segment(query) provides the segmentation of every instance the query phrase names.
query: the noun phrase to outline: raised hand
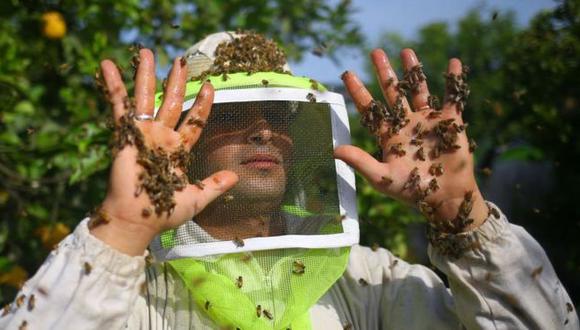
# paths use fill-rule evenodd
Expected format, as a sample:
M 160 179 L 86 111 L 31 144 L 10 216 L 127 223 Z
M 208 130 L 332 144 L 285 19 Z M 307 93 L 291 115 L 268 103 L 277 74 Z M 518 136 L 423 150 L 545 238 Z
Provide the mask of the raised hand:
M 335 151 L 335 157 L 344 161 L 361 173 L 376 189 L 397 200 L 414 205 L 440 230 L 455 233 L 476 228 L 487 218 L 488 210 L 475 180 L 473 154 L 474 143 L 468 140 L 461 114 L 469 91 L 464 81 L 461 62 L 457 59 L 450 59 L 446 76 L 447 88 L 442 108 L 439 108 L 437 99 L 429 94 L 427 82 L 415 53 L 410 49 L 405 49 L 400 53 L 406 77 L 399 81 L 385 53 L 378 48 L 370 54 L 380 86 L 387 105 L 374 100 L 366 88 L 355 74 L 347 71 L 342 77 L 346 87 L 362 117 L 361 121 L 376 137 L 382 152 L 382 161 L 378 161 L 366 152 L 356 146 L 340 146 Z
M 193 184 L 188 181 L 184 173 L 189 151 L 198 139 L 210 112 L 214 93 L 213 88 L 208 82 L 203 86 L 187 117 L 178 128 L 174 129 L 180 117 L 184 97 L 187 68 L 179 58 L 174 61 L 165 92 L 162 106 L 154 118 L 155 90 L 155 66 L 153 53 L 147 49 L 141 49 L 137 61 L 134 101 L 129 98 L 120 74 L 115 64 L 108 59 L 101 63 L 104 91 L 111 104 L 115 121 L 115 155 L 111 171 L 107 196 L 92 218 L 89 226 L 92 234 L 122 252 L 133 255 L 141 254 L 154 236 L 164 230 L 177 227 L 198 213 L 213 200 L 236 184 L 239 179 L 232 171 L 221 171 Z

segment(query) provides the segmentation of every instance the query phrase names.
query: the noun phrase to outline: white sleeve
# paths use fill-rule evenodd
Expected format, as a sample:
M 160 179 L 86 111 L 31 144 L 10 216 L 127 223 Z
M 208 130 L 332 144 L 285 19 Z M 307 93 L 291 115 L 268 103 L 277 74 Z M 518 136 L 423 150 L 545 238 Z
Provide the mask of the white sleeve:
M 394 256 L 387 250 L 381 248 L 375 251 L 358 245 L 352 248 L 348 267 L 342 279 L 336 285 L 348 302 L 343 306 L 350 306 L 352 317 L 346 317 L 356 328 L 407 329 L 500 329 L 579 329 L 578 318 L 570 299 L 541 246 L 521 227 L 509 224 L 504 215 L 498 212 L 499 218 L 490 215 L 484 224 L 474 231 L 460 235 L 470 248 L 457 260 L 439 253 L 437 248 L 430 246 L 429 253 L 432 263 L 448 277 L 450 288 L 449 290 L 436 273 L 423 265 L 412 265 Z M 366 306 L 363 310 L 355 306 Z
M 569 297 L 557 276 L 547 256 L 541 246 L 521 227 L 509 224 L 506 218 L 492 203 L 488 204 L 497 210 L 498 217 L 490 215 L 484 224 L 474 231 L 460 236 L 471 247 L 457 259 L 443 255 L 437 247 L 430 246 L 429 253 L 432 263 L 447 275 L 455 304 L 456 313 L 462 324 L 469 329 L 579 329 L 578 317 Z
M 118 252 L 90 234 L 87 226 L 88 218 L 80 223 L 72 234 L 66 237 L 48 257 L 33 277 L 26 282 L 14 301 L 3 311 L 0 320 L 0 329 L 17 329 L 23 325 L 30 329 L 119 329 L 124 327 L 131 314 L 136 312 L 134 306 L 144 306 L 136 303 L 141 298 L 140 290 L 145 281 L 145 265 L 144 256 L 131 257 Z

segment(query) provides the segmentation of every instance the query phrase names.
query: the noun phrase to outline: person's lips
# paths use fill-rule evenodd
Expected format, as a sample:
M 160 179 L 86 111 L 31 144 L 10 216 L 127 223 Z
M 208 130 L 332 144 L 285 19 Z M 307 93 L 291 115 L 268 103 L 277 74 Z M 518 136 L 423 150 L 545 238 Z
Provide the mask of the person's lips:
M 280 164 L 280 159 L 274 155 L 263 153 L 258 153 L 252 155 L 241 162 L 242 165 L 247 166 L 252 168 L 263 169 L 269 169 Z

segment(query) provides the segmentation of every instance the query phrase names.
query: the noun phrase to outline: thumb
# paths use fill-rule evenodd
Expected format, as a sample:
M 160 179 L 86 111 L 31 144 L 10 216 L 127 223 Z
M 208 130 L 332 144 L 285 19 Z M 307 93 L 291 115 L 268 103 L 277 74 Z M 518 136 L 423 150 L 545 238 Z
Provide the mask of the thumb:
M 334 151 L 334 157 L 343 161 L 352 167 L 370 182 L 375 183 L 380 182 L 385 170 L 385 164 L 378 161 L 367 152 L 358 147 L 350 145 L 340 145 Z

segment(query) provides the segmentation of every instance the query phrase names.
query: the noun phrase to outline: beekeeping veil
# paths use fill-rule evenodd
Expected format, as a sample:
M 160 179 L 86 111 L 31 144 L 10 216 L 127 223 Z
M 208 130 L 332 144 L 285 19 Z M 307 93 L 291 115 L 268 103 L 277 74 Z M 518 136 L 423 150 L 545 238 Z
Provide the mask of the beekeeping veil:
M 190 108 L 203 82 L 209 79 L 216 90 L 213 107 L 200 139 L 192 151 L 193 162 L 188 174 L 193 182 L 219 170 L 231 170 L 238 174 L 240 181 L 232 190 L 213 202 L 193 219 L 180 227 L 163 233 L 152 242 L 151 249 L 157 260 L 168 262 L 182 278 L 199 310 L 221 327 L 248 329 L 270 329 L 309 328 L 308 310 L 344 272 L 348 259 L 349 247 L 358 242 L 359 232 L 355 205 L 354 174 L 346 164 L 333 158 L 333 148 L 350 142 L 347 114 L 342 96 L 328 91 L 320 84 L 308 78 L 293 76 L 289 71 L 284 54 L 274 43 L 257 34 L 221 32 L 209 36 L 189 49 L 185 55 L 191 80 L 187 84 L 182 119 Z

